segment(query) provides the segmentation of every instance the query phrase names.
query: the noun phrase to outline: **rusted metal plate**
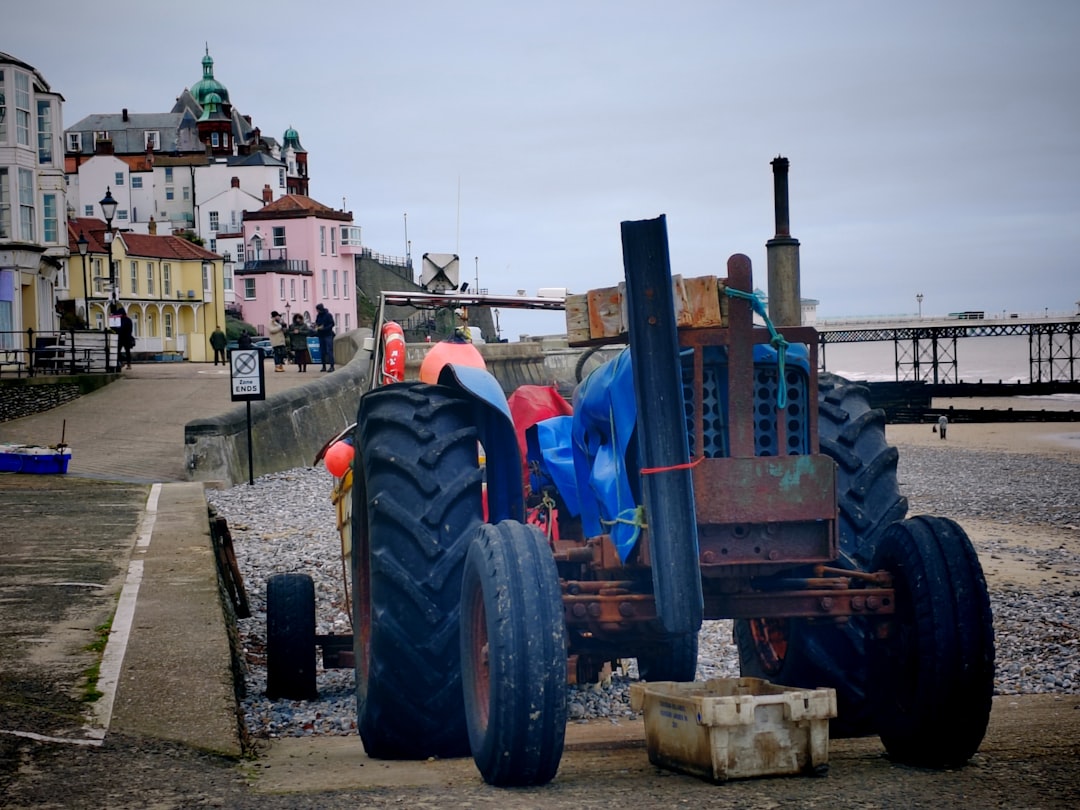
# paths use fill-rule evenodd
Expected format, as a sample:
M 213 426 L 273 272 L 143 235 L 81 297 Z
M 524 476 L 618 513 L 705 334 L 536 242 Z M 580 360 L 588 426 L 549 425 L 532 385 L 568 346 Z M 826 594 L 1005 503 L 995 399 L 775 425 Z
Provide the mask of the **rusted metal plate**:
M 693 476 L 698 524 L 777 522 L 816 520 L 832 520 L 836 517 L 835 463 L 826 456 L 794 456 L 702 459 L 693 469 Z
M 778 571 L 797 565 L 827 563 L 836 559 L 837 553 L 833 521 L 813 520 L 794 523 L 743 523 L 699 525 L 699 555 L 703 576 L 709 578 L 757 575 Z M 755 566 L 752 571 L 747 571 L 747 566 Z

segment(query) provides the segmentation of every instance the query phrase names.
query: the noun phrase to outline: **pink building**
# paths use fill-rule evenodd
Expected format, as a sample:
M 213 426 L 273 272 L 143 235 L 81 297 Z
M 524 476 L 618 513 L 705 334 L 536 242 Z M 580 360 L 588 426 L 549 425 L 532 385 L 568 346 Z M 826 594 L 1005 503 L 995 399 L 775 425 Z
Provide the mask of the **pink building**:
M 334 210 L 306 196 L 287 194 L 254 212 L 245 212 L 243 216 L 243 248 L 235 273 L 235 296 L 245 321 L 258 327 L 260 334 L 265 334 L 271 311 L 279 311 L 290 318 L 298 312 L 308 320 L 314 321 L 316 304 L 322 303 L 333 314 L 339 334 L 356 327 L 354 256 L 361 252 L 359 227 L 354 226 L 351 212 Z

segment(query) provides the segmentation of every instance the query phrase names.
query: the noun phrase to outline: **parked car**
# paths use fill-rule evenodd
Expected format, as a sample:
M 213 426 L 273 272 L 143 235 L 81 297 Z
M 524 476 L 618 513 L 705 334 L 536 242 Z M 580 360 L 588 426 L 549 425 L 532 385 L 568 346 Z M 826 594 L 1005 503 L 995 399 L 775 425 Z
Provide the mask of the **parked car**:
M 273 351 L 270 343 L 269 338 L 261 338 L 252 341 L 252 348 L 256 348 L 260 350 L 263 358 L 273 357 Z M 226 352 L 239 348 L 238 341 L 232 340 L 227 342 L 226 347 Z

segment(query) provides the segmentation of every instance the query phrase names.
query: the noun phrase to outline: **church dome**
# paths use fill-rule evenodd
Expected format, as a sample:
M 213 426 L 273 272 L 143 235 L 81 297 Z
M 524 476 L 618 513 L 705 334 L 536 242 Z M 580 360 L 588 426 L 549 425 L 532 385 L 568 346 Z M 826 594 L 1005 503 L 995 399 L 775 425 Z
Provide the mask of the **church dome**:
M 305 150 L 300 143 L 298 133 L 296 129 L 290 126 L 285 132 L 283 138 L 283 148 L 291 148 L 297 152 L 305 152 Z

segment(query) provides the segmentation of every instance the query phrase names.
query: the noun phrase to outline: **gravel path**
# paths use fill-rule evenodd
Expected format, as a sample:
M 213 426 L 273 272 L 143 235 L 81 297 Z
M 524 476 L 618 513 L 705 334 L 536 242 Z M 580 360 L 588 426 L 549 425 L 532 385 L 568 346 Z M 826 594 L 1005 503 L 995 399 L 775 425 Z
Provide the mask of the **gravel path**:
M 265 698 L 265 581 L 274 573 L 307 572 L 316 580 L 317 633 L 349 633 L 343 598 L 341 562 L 334 510 L 329 498 L 333 480 L 322 466 L 268 475 L 226 490 L 208 490 L 207 499 L 229 523 L 254 616 L 239 623 L 249 671 L 244 711 L 249 731 L 256 737 L 355 733 L 355 702 L 352 670 L 319 671 L 319 699 L 312 701 L 270 701 Z M 1052 549 L 992 537 L 979 544 L 979 553 L 1021 555 L 1049 573 L 1080 574 L 1080 463 L 1031 455 L 901 446 L 900 484 L 911 503 L 911 514 L 938 514 L 962 522 L 966 519 L 997 522 L 1035 536 L 1050 529 L 1068 538 Z M 991 588 L 997 645 L 998 694 L 1048 692 L 1080 694 L 1080 591 L 1077 586 L 1048 582 L 1037 586 Z M 610 685 L 573 687 L 569 707 L 571 719 L 629 716 L 628 683 L 635 671 L 632 665 L 626 674 L 616 673 Z M 701 633 L 698 678 L 738 676 L 738 657 L 731 640 L 731 621 L 707 621 Z

